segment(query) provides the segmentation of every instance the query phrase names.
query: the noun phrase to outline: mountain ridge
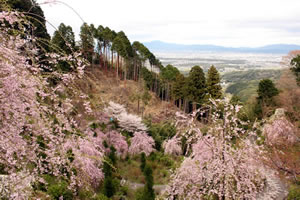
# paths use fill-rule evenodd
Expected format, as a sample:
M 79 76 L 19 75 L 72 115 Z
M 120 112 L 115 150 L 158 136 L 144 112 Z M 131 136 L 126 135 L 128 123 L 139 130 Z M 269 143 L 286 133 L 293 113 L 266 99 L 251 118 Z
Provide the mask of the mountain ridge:
M 158 40 L 154 40 L 156 41 L 146 42 L 142 43 L 152 51 L 172 51 L 176 52 L 185 51 L 193 51 L 214 52 L 224 52 L 245 53 L 271 53 L 286 54 L 290 51 L 300 49 L 300 45 L 290 44 L 273 44 L 260 47 L 227 47 L 218 45 L 202 44 L 194 44 L 190 45 L 186 44 L 180 44 L 163 42 Z

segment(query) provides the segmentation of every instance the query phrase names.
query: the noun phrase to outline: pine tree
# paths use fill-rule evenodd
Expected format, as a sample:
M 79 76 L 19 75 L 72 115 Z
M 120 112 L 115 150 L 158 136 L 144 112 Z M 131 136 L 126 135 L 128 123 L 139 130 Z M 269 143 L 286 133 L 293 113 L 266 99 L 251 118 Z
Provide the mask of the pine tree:
M 279 94 L 279 92 L 272 81 L 273 80 L 268 79 L 264 79 L 259 82 L 259 86 L 257 92 L 258 93 L 257 102 L 255 106 L 254 111 L 259 119 L 263 119 L 261 118 L 265 116 L 266 112 L 267 114 L 268 107 L 271 107 L 275 104 L 274 103 L 273 97 Z
M 105 195 L 110 198 L 111 197 L 116 193 L 117 189 L 114 183 L 115 182 L 113 173 L 112 172 L 112 165 L 113 167 L 116 163 L 116 158 L 117 160 L 116 154 L 116 150 L 112 145 L 110 148 L 110 152 L 108 156 L 107 162 L 104 162 L 103 167 L 103 171 L 105 175 L 103 186 L 104 192 Z
M 140 168 L 142 172 L 144 171 L 146 164 L 146 156 L 144 152 L 142 152 L 141 155 L 141 163 Z
M 188 100 L 194 104 L 193 109 L 193 111 L 196 107 L 195 104 L 203 104 L 205 101 L 206 93 L 207 95 L 206 88 L 206 81 L 204 73 L 201 67 L 199 66 L 193 66 L 191 70 L 187 79 L 186 84 L 186 96 Z
M 68 55 L 72 53 L 75 49 L 75 37 L 72 27 L 64 25 L 66 24 L 61 23 L 58 28 L 59 29 L 55 31 L 51 41 L 51 46 L 54 52 L 57 52 L 61 54 L 65 54 Z M 71 71 L 70 63 L 63 61 L 59 61 L 57 65 L 57 68 L 62 71 L 65 72 Z
M 216 68 L 212 65 L 209 69 L 208 71 L 207 86 L 207 90 L 208 92 L 211 96 L 211 98 L 216 99 L 220 99 L 222 96 L 222 88 L 220 84 L 220 77 L 219 73 Z
M 92 57 L 94 50 L 94 38 L 92 34 L 93 31 L 87 23 L 85 23 L 81 26 L 80 30 L 81 48 L 81 49 L 87 60 L 91 62 L 92 64 Z
M 172 91 L 172 95 L 175 100 L 175 104 L 176 102 L 177 100 L 178 102 L 178 107 L 181 108 L 182 101 L 185 97 L 185 93 L 184 88 L 186 79 L 185 78 L 182 74 L 178 73 L 180 74 L 177 74 L 175 81 L 173 85 Z
M 55 45 L 53 48 L 60 48 L 57 50 L 61 51 L 64 51 L 64 53 L 70 54 L 75 47 L 75 36 L 71 26 L 67 26 L 63 23 L 61 23 L 58 28 L 59 29 L 55 31 L 52 38 L 51 43 Z
M 279 93 L 278 89 L 277 89 L 272 81 L 273 80 L 268 79 L 264 79 L 259 82 L 259 87 L 257 91 L 258 95 L 258 98 L 261 99 L 265 100 L 269 100 L 275 96 L 279 94 Z
M 153 172 L 150 166 L 148 165 L 146 165 L 144 169 L 144 173 L 146 181 L 146 184 L 145 184 L 143 193 L 142 198 L 144 200 L 154 200 L 155 198 L 155 193 L 153 187 L 154 183 L 153 178 Z

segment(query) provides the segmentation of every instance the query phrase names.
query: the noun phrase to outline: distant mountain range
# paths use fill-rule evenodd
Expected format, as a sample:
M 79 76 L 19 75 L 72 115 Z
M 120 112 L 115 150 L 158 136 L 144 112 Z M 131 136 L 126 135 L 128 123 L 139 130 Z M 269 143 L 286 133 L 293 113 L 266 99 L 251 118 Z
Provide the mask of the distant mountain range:
M 214 52 L 226 52 L 247 53 L 266 53 L 283 54 L 287 54 L 289 51 L 294 50 L 298 50 L 300 49 L 300 45 L 286 44 L 277 44 L 254 48 L 246 47 L 241 47 L 237 48 L 220 46 L 214 45 L 188 45 L 171 43 L 167 43 L 160 41 L 150 41 L 152 42 L 147 42 L 143 43 L 149 50 L 154 52 L 157 51 L 170 51 L 174 52 L 187 51 L 193 51 Z

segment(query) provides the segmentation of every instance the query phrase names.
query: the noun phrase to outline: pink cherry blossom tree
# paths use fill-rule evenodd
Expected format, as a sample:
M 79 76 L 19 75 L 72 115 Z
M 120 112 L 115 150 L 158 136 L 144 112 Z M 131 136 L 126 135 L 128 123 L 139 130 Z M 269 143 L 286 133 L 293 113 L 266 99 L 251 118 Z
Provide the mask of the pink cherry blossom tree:
M 65 56 L 53 54 L 45 54 L 45 59 L 54 65 L 60 59 L 76 63 L 75 70 L 73 73 L 65 74 L 60 74 L 56 72 L 52 72 L 49 76 L 54 76 L 62 81 L 57 85 L 50 87 L 47 81 L 48 75 L 41 70 L 39 59 L 35 41 L 39 39 L 32 36 L 22 37 L 22 30 L 24 34 L 24 24 L 29 23 L 23 15 L 17 12 L 3 11 L 0 14 L 0 23 L 5 26 L 0 27 L 0 94 L 0 164 L 4 169 L 5 177 L 10 180 L 5 183 L 4 187 L 9 188 L 4 197 L 0 195 L 1 198 L 18 199 L 24 199 L 28 198 L 30 192 L 25 192 L 21 187 L 22 180 L 29 184 L 35 181 L 43 181 L 40 176 L 42 174 L 50 174 L 57 177 L 62 177 L 70 179 L 70 188 L 74 188 L 79 182 L 79 180 L 72 171 L 73 164 L 66 155 L 63 147 L 67 140 L 67 135 L 77 131 L 77 125 L 74 119 L 69 115 L 72 109 L 72 105 L 71 100 L 59 98 L 58 93 L 64 90 L 65 87 L 69 87 L 73 80 L 74 80 L 82 75 L 85 62 L 80 59 L 80 54 L 75 53 L 71 56 Z M 79 142 L 79 148 L 83 153 L 91 151 L 80 147 L 85 145 L 89 140 L 83 138 Z M 101 150 L 99 149 L 97 154 L 91 155 L 101 158 Z M 101 173 L 96 171 L 94 176 L 101 177 Z M 48 66 L 43 66 L 43 68 L 51 68 Z M 32 166 L 28 170 L 26 166 Z M 18 30 L 13 28 L 18 26 Z M 101 163 L 97 163 L 98 168 Z M 87 173 L 92 173 L 87 169 Z M 27 187 L 26 183 L 23 187 Z
M 182 154 L 182 150 L 179 139 L 175 137 L 172 138 L 168 140 L 163 143 L 164 152 L 167 154 L 172 155 L 180 155 Z
M 147 133 L 143 132 L 135 132 L 133 138 L 131 138 L 131 144 L 129 148 L 129 152 L 130 154 L 135 155 L 139 154 L 143 152 L 147 155 L 146 156 L 150 155 L 151 152 L 155 151 L 154 146 L 155 145 L 154 141 L 152 137 L 147 135 Z
M 142 121 L 141 117 L 131 114 L 127 113 L 127 112 L 124 106 L 110 101 L 108 107 L 105 108 L 105 112 L 110 116 L 118 120 L 118 125 L 122 128 L 120 129 L 125 130 L 133 133 L 136 131 L 145 131 L 148 129 L 147 128 Z
M 262 154 L 260 149 L 249 142 L 249 140 L 245 139 L 246 133 L 240 126 L 240 122 L 236 117 L 236 112 L 233 112 L 230 105 L 225 101 L 213 102 L 213 106 L 222 103 L 224 107 L 223 116 L 220 115 L 220 111 L 213 114 L 213 121 L 209 130 L 205 136 L 199 134 L 197 142 L 192 144 L 192 154 L 184 160 L 180 168 L 176 170 L 167 189 L 167 199 L 202 199 L 207 198 L 230 199 L 256 199 L 263 194 L 267 186 L 270 185 L 273 187 L 268 189 L 268 193 L 263 196 L 267 198 L 273 198 L 277 193 L 276 184 L 267 184 L 266 183 L 273 181 L 266 174 L 263 167 L 259 164 L 259 158 Z M 187 122 L 192 119 L 186 118 Z

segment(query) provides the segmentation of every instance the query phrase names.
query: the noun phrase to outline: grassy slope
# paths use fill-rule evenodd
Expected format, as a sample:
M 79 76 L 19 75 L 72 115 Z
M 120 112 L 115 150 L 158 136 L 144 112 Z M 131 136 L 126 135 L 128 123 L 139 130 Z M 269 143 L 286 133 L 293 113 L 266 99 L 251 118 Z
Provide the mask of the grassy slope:
M 103 110 L 109 101 L 113 101 L 120 104 L 125 105 L 125 106 L 129 113 L 133 113 L 137 114 L 141 116 L 151 116 L 153 122 L 158 122 L 167 120 L 173 118 L 175 113 L 179 109 L 171 103 L 162 101 L 154 95 L 156 94 L 150 92 L 151 99 L 146 107 L 141 101 L 140 103 L 140 111 L 138 114 L 137 105 L 137 101 L 133 101 L 132 98 L 136 93 L 141 93 L 143 88 L 143 84 L 131 80 L 123 81 L 118 80 L 112 76 L 113 72 L 109 72 L 105 73 L 98 68 L 91 68 L 87 69 L 83 78 L 77 81 L 76 85 L 76 89 L 88 95 L 91 102 L 91 105 L 94 112 L 104 111 Z M 78 102 L 77 106 L 75 103 L 76 110 L 83 116 L 76 121 L 80 121 L 80 124 L 84 126 L 91 121 L 96 120 L 92 117 L 84 115 L 84 109 Z M 78 97 L 72 97 L 73 102 L 80 101 Z M 142 114 L 141 110 L 145 110 Z
M 234 94 L 240 97 L 241 101 L 245 102 L 252 97 L 256 95 L 256 91 L 260 80 L 265 79 L 278 80 L 281 74 L 281 70 L 248 70 L 250 71 L 234 72 L 227 73 L 222 76 L 222 80 L 225 81 L 230 84 L 226 89 L 226 93 Z

